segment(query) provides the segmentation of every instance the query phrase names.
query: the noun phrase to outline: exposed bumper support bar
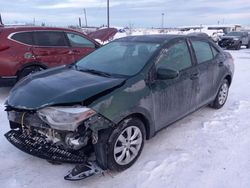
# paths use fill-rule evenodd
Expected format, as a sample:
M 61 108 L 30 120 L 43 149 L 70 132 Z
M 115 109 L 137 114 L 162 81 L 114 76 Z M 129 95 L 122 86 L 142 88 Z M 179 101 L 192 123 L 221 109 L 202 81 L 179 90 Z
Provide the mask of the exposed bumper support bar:
M 49 143 L 41 136 L 32 137 L 28 135 L 21 132 L 22 131 L 11 130 L 5 134 L 5 136 L 10 143 L 11 143 L 19 149 L 34 156 L 51 161 L 55 162 L 66 163 L 85 163 L 87 159 L 83 152 L 77 151 L 70 151 L 63 149 L 58 146 L 53 145 Z

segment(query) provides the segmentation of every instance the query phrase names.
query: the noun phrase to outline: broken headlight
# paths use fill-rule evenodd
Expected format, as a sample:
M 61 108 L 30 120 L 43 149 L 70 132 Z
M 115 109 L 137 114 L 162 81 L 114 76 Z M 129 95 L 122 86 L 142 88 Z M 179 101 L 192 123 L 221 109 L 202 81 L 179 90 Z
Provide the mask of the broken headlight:
M 96 112 L 89 108 L 80 106 L 70 107 L 61 107 L 57 106 L 59 107 L 47 107 L 37 111 L 39 117 L 53 128 L 59 130 L 75 131 L 77 127 L 81 124 L 81 122 L 96 114 Z

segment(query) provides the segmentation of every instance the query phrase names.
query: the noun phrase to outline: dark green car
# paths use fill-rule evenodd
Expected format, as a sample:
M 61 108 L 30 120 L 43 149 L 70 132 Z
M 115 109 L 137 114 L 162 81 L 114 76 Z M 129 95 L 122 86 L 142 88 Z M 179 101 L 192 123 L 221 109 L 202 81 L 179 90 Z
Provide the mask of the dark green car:
M 95 51 L 75 64 L 47 70 L 30 76 L 19 82 L 12 90 L 6 104 L 11 130 L 5 136 L 13 145 L 26 152 L 53 162 L 81 163 L 65 178 L 72 180 L 84 178 L 106 169 L 120 171 L 128 168 L 135 162 L 141 153 L 145 139 L 150 139 L 156 132 L 201 107 L 207 105 L 217 109 L 222 107 L 226 101 L 234 70 L 233 60 L 230 54 L 222 50 L 215 44 L 206 38 L 191 36 L 165 35 L 152 35 L 148 36 L 131 36 L 116 40 Z

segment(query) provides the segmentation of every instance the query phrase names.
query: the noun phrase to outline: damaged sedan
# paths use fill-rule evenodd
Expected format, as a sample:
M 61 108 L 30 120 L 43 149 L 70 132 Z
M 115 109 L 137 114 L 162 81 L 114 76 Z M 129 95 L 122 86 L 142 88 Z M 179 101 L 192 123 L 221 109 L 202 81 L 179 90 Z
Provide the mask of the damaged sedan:
M 5 134 L 8 141 L 21 150 L 32 155 L 57 163 L 73 163 L 77 164 L 69 174 L 64 177 L 68 180 L 79 180 L 108 170 L 119 171 L 125 170 L 135 163 L 142 151 L 145 139 L 149 139 L 154 136 L 156 132 L 205 105 L 218 109 L 225 104 L 234 73 L 234 66 L 232 56 L 220 48 L 209 39 L 196 36 L 162 35 L 148 35 L 143 36 L 132 36 L 118 39 L 100 48 L 74 64 L 54 68 L 30 75 L 16 84 L 5 103 L 11 130 Z

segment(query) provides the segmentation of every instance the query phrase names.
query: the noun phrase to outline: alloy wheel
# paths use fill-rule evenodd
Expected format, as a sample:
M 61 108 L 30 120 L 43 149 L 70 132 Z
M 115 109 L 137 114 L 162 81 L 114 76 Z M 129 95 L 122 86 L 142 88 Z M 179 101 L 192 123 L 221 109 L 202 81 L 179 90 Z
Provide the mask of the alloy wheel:
M 115 143 L 114 148 L 114 158 L 117 164 L 122 165 L 126 165 L 128 164 L 135 159 L 139 152 L 141 148 L 143 139 L 141 130 L 138 127 L 134 126 L 130 126 L 125 129 L 122 132 L 118 137 Z
M 229 88 L 228 87 L 227 83 L 224 83 L 221 87 L 219 92 L 218 101 L 220 105 L 223 105 L 225 102 L 227 98 Z

